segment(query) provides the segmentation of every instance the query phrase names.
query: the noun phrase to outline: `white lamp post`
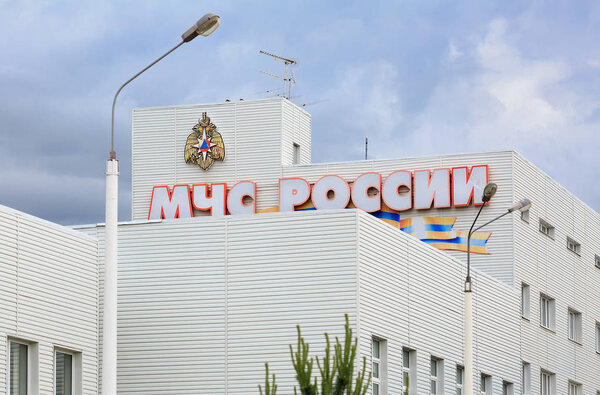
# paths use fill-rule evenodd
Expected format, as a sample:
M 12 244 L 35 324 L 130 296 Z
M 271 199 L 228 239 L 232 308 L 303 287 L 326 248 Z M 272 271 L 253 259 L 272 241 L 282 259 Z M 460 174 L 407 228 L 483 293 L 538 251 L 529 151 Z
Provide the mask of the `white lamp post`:
M 480 208 L 472 224 L 468 234 L 467 263 L 467 274 L 464 291 L 465 311 L 465 348 L 464 352 L 465 374 L 465 395 L 473 395 L 473 321 L 472 298 L 472 280 L 470 276 L 470 241 L 472 234 L 487 225 L 501 218 L 510 213 L 518 210 L 522 212 L 526 211 L 530 208 L 532 203 L 529 199 L 523 199 L 508 209 L 502 214 L 473 230 L 473 228 L 485 204 L 490 201 L 497 189 L 496 183 L 488 183 L 484 189 L 482 199 L 483 203 Z
M 182 41 L 128 80 L 118 89 L 114 97 L 112 107 L 111 132 L 111 149 L 106 168 L 106 197 L 105 220 L 105 261 L 104 284 L 103 318 L 102 375 L 102 395 L 117 395 L 117 255 L 118 239 L 117 232 L 118 210 L 118 163 L 114 146 L 114 113 L 117 96 L 125 86 L 183 44 L 192 40 L 199 35 L 208 36 L 216 30 L 220 23 L 220 17 L 208 12 L 182 35 Z

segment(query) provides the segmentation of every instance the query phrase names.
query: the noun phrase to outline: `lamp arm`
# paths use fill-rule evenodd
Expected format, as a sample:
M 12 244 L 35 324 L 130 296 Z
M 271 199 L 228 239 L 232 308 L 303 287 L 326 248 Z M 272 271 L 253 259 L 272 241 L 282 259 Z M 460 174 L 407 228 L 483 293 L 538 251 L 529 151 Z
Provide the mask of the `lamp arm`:
M 473 233 L 491 223 L 503 217 L 511 212 L 512 211 L 507 211 L 502 214 L 491 220 L 480 226 L 471 232 L 472 233 Z
M 118 89 L 114 97 L 112 105 L 111 130 L 111 146 L 110 159 L 116 159 L 116 153 L 114 149 L 114 122 L 115 106 L 117 97 L 123 88 L 136 78 L 168 55 L 182 45 L 186 41 L 182 41 L 165 53 L 143 69 L 128 80 Z

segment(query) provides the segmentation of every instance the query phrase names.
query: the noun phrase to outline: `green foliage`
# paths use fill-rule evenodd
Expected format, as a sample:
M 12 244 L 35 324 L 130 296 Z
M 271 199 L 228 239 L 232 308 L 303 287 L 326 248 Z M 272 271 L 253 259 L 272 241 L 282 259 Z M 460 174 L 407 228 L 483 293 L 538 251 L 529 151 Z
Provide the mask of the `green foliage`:
M 272 379 L 272 385 L 269 381 L 269 370 L 268 363 L 265 363 L 266 372 L 265 377 L 265 389 L 264 394 L 261 385 L 259 385 L 259 387 L 260 395 L 276 395 L 277 387 L 275 378 L 275 374 L 273 372 Z
M 409 377 L 407 374 L 405 382 L 405 390 L 403 395 L 409 395 Z
M 362 369 L 354 377 L 354 367 L 357 350 L 357 340 L 354 336 L 349 324 L 348 314 L 345 314 L 345 334 L 343 343 L 336 337 L 332 356 L 329 335 L 325 333 L 326 344 L 325 355 L 321 360 L 318 356 L 314 357 L 309 357 L 309 344 L 305 342 L 301 334 L 300 326 L 297 326 L 298 338 L 296 352 L 290 344 L 290 352 L 297 379 L 300 395 L 365 395 L 369 388 L 371 380 L 371 373 L 366 374 L 366 358 L 363 357 Z M 274 395 L 277 388 L 275 384 L 275 374 L 273 374 L 273 385 L 269 386 L 268 364 L 265 364 L 267 370 L 266 374 L 265 387 L 266 392 L 263 394 L 260 384 L 259 389 L 261 395 Z M 321 378 L 312 377 L 313 362 L 316 361 Z M 295 385 L 293 394 L 298 395 L 297 389 Z

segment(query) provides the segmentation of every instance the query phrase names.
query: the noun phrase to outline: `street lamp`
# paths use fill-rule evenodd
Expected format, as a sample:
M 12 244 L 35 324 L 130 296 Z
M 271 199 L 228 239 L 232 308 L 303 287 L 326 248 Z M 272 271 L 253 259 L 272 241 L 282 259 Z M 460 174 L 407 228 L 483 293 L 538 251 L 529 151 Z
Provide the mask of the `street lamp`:
M 465 395 L 473 395 L 473 323 L 472 300 L 472 280 L 470 274 L 470 242 L 472 234 L 489 224 L 503 217 L 508 214 L 517 210 L 523 212 L 528 210 L 532 204 L 529 199 L 523 199 L 511 207 L 505 212 L 475 229 L 473 229 L 478 218 L 483 208 L 496 192 L 498 186 L 494 183 L 488 183 L 484 189 L 482 199 L 483 203 L 480 208 L 472 224 L 468 234 L 467 246 L 467 273 L 464 290 L 465 308 L 465 353 L 464 357 L 465 361 Z
M 121 85 L 114 97 L 112 107 L 111 130 L 111 149 L 106 168 L 106 196 L 105 219 L 105 266 L 104 279 L 102 364 L 102 395 L 117 395 L 117 390 L 117 260 L 117 232 L 118 210 L 118 163 L 114 146 L 114 116 L 117 97 L 123 88 L 140 75 L 164 58 L 183 44 L 192 40 L 199 35 L 208 36 L 216 30 L 220 23 L 220 17 L 212 13 L 208 13 L 201 18 L 182 35 L 182 41 Z

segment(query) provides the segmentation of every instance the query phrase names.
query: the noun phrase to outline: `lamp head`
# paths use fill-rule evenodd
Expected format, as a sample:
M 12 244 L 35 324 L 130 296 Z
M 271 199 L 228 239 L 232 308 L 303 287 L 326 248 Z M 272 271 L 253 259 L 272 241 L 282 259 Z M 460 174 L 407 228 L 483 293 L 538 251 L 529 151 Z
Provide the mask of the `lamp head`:
M 497 190 L 497 184 L 493 183 L 488 183 L 485 187 L 483 193 L 482 200 L 484 203 L 489 202 L 492 197 L 493 197 Z
M 184 42 L 188 42 L 192 40 L 199 35 L 206 36 L 211 34 L 219 27 L 220 23 L 220 17 L 212 13 L 207 13 L 202 17 L 192 26 L 184 33 L 182 34 L 182 38 Z
M 528 211 L 532 204 L 532 203 L 529 199 L 525 198 L 524 198 L 513 206 L 508 209 L 509 212 L 512 212 L 518 210 L 522 212 Z

